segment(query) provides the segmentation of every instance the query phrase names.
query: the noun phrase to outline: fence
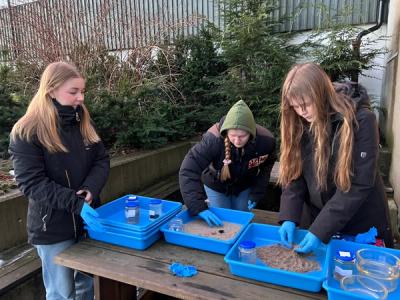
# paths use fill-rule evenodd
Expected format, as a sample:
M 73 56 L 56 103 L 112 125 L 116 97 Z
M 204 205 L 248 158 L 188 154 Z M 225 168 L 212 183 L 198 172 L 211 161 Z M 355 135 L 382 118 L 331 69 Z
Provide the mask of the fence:
M 195 34 L 208 20 L 222 29 L 223 25 L 223 8 L 218 0 L 41 0 L 22 4 L 14 5 L 0 9 L 0 60 L 13 60 L 16 56 L 29 53 L 33 57 L 38 52 L 52 56 L 62 53 L 70 53 L 77 44 L 86 45 L 102 45 L 110 51 L 135 48 L 152 42 L 156 43 L 171 42 L 179 35 Z M 276 0 L 277 6 L 274 16 L 277 20 L 284 16 L 291 16 L 280 27 L 280 31 L 293 31 L 313 29 L 319 27 L 327 20 L 335 20 L 352 24 L 361 24 L 372 23 L 376 21 L 377 5 L 378 0 Z M 338 13 L 351 7 L 350 12 L 344 20 L 338 20 Z M 54 56 L 48 59 L 53 60 Z

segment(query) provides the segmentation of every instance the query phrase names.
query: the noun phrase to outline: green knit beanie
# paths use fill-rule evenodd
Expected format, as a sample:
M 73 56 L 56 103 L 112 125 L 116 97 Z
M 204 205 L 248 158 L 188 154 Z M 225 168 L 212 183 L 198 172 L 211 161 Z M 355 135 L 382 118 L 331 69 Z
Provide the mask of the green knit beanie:
M 221 135 L 225 136 L 227 130 L 232 129 L 239 129 L 244 130 L 250 133 L 254 139 L 256 135 L 256 124 L 253 115 L 251 111 L 247 105 L 242 99 L 233 105 L 228 112 L 222 126 L 220 130 Z

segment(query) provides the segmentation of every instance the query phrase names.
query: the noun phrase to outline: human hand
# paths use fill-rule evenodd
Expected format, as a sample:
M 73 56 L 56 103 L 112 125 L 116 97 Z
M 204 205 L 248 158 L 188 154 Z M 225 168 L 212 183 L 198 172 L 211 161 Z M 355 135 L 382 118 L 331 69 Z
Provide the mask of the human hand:
M 209 226 L 211 227 L 215 225 L 217 226 L 221 226 L 223 225 L 221 220 L 213 213 L 208 209 L 203 211 L 198 214 L 202 219 L 206 221 Z
M 253 209 L 256 205 L 257 203 L 256 202 L 252 200 L 248 200 L 248 209 L 249 211 Z
M 293 238 L 296 226 L 294 222 L 290 221 L 284 221 L 278 231 L 280 235 L 282 245 L 288 248 L 292 248 L 293 240 Z
M 299 245 L 294 251 L 298 253 L 304 253 L 314 252 L 321 244 L 322 243 L 320 239 L 312 233 L 310 232 L 308 232 L 304 238 L 300 243 Z
M 91 229 L 99 232 L 104 231 L 105 231 L 103 226 L 97 219 L 99 216 L 97 212 L 86 202 L 85 202 L 80 213 L 80 215 L 85 222 Z
M 82 189 L 76 192 L 77 196 L 78 195 L 84 196 L 85 198 L 85 202 L 88 202 L 86 203 L 91 204 L 93 200 L 93 196 L 91 192 L 89 190 L 85 189 Z

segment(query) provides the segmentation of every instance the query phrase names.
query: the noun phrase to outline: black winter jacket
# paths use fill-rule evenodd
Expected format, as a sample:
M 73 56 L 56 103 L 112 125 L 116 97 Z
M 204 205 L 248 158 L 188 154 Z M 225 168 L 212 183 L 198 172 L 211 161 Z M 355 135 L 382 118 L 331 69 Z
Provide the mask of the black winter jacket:
M 77 190 L 87 188 L 93 195 L 94 200 L 92 206 L 100 203 L 99 195 L 108 177 L 109 171 L 109 159 L 102 142 L 85 146 L 80 130 L 80 119 L 82 112 L 81 106 L 76 109 L 70 106 L 62 106 L 54 101 L 60 118 L 59 132 L 63 145 L 68 149 L 68 153 L 49 153 L 40 143 L 36 137 L 30 142 L 19 139 L 10 141 L 9 151 L 13 162 L 16 179 L 19 188 L 29 200 L 27 218 L 28 241 L 33 244 L 51 244 L 79 237 L 83 231 L 82 220 L 79 215 L 84 203 L 84 197 L 75 195 Z
M 342 123 L 342 117 L 337 114 L 332 117 L 332 134 L 331 138 L 332 150 L 328 173 L 327 190 L 322 192 L 318 190 L 313 167 L 313 145 L 312 138 L 307 130 L 303 135 L 301 152 L 303 168 L 302 175 L 283 189 L 280 208 L 280 221 L 290 220 L 307 228 L 310 224 L 309 230 L 325 243 L 329 241 L 332 235 L 338 232 L 353 235 L 367 231 L 373 226 L 377 227 L 380 237 L 385 239 L 386 245 L 390 247 L 393 243 L 389 222 L 388 207 L 385 195 L 383 183 L 378 168 L 379 139 L 377 123 L 373 112 L 357 103 L 359 108 L 356 114 L 358 128 L 355 132 L 353 154 L 353 175 L 351 179 L 351 189 L 346 193 L 341 191 L 334 185 L 333 174 L 339 146 L 335 136 Z
M 231 158 L 232 162 L 229 166 L 231 175 L 231 179 L 225 182 L 220 181 L 220 173 L 223 166 L 223 162 L 225 155 L 224 138 L 219 134 L 221 126 L 224 118 L 219 122 L 209 128 L 207 132 L 203 135 L 202 140 L 198 143 L 188 152 L 183 161 L 179 173 L 179 178 L 180 188 L 184 202 L 188 208 L 190 214 L 195 215 L 208 208 L 205 202 L 207 198 L 203 187 L 203 183 L 212 189 L 221 193 L 237 195 L 245 189 L 250 188 L 250 199 L 257 202 L 264 199 L 267 186 L 272 168 L 276 159 L 275 144 L 275 139 L 269 131 L 261 126 L 257 125 L 255 139 L 250 140 L 241 150 L 231 144 Z

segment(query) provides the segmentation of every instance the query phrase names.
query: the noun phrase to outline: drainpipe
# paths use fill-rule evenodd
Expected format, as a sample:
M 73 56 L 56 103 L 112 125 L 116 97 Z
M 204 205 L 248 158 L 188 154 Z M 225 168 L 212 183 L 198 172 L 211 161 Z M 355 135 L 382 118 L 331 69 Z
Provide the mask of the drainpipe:
M 382 26 L 384 20 L 383 15 L 387 6 L 389 0 L 380 0 L 377 4 L 377 12 L 378 14 L 377 23 L 372 27 L 362 31 L 357 35 L 356 39 L 352 41 L 352 43 L 353 53 L 356 58 L 360 58 L 360 49 L 361 41 L 362 37 L 378 29 Z M 359 75 L 357 70 L 355 70 L 352 75 L 352 76 L 351 80 L 354 82 L 358 82 L 358 77 Z

